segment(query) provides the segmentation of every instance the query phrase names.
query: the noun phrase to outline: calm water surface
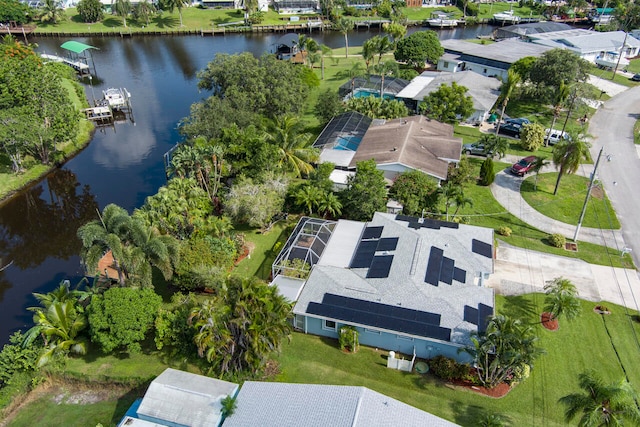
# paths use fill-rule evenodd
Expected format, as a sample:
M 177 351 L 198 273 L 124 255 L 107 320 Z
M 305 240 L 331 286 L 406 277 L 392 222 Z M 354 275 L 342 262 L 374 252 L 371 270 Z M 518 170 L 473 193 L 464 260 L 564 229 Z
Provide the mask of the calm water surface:
M 76 157 L 35 185 L 0 207 L 0 260 L 14 263 L 0 274 L 0 345 L 6 343 L 10 334 L 16 330 L 29 328 L 32 322 L 27 307 L 37 304 L 31 293 L 51 291 L 62 279 L 70 279 L 74 285 L 82 276 L 79 254 L 80 244 L 75 233 L 79 226 L 96 217 L 96 209 L 102 209 L 106 204 L 115 203 L 131 211 L 165 183 L 162 155 L 180 139 L 176 129 L 178 121 L 189 114 L 190 105 L 208 95 L 198 92 L 196 74 L 218 53 L 251 52 L 256 55 L 271 51 L 281 34 L 259 34 L 255 35 L 231 35 L 211 37 L 137 37 L 128 39 L 112 38 L 81 38 L 77 40 L 99 48 L 93 55 L 98 76 L 85 86 L 87 99 L 101 98 L 103 89 L 111 87 L 125 87 L 131 92 L 135 124 L 128 122 L 96 132 L 89 146 Z M 480 26 L 439 31 L 440 39 L 467 38 L 490 34 L 492 26 Z M 59 47 L 67 38 L 42 38 L 29 40 L 38 44 L 38 52 L 60 53 Z M 333 48 L 344 46 L 344 36 L 336 33 L 313 33 L 315 39 Z M 359 45 L 379 31 L 355 31 L 348 36 L 350 45 Z M 412 27 L 411 32 L 421 29 Z

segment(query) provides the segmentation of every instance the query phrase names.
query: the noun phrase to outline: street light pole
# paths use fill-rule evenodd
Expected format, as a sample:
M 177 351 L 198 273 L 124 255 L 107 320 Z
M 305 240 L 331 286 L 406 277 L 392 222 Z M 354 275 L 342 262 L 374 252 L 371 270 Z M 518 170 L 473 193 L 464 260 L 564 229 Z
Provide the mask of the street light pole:
M 601 147 L 598 156 L 597 160 L 595 164 L 593 172 L 591 176 L 590 182 L 585 200 L 583 206 L 581 213 L 576 229 L 573 240 L 577 242 L 578 235 L 586 212 L 587 205 L 596 175 L 597 170 L 603 151 L 604 147 Z

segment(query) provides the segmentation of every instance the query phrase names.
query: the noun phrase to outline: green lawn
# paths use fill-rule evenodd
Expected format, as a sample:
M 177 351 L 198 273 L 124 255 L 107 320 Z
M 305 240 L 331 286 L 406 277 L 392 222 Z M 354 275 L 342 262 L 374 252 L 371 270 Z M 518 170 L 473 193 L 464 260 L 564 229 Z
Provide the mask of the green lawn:
M 568 224 L 577 225 L 589 184 L 589 179 L 581 176 L 573 175 L 564 175 L 561 180 L 557 195 L 553 196 L 558 173 L 541 173 L 537 179 L 537 190 L 535 190 L 536 176 L 530 176 L 522 183 L 521 194 L 527 203 L 546 216 Z M 601 187 L 594 186 L 582 225 L 586 227 L 609 229 L 619 229 L 620 225 L 609 201 Z
M 634 143 L 636 144 L 640 144 L 640 120 L 637 120 L 634 125 L 634 131 L 633 129 L 634 135 Z
M 592 367 L 609 383 L 623 378 L 623 365 L 635 390 L 640 389 L 640 371 L 634 368 L 639 348 L 636 337 L 640 332 L 640 325 L 633 316 L 637 314 L 615 304 L 606 304 L 612 314 L 601 316 L 592 311 L 595 303 L 582 300 L 583 314 L 572 322 L 560 320 L 560 330 L 553 332 L 545 330 L 538 323 L 544 299 L 542 293 L 514 297 L 496 296 L 497 312 L 518 317 L 532 324 L 546 353 L 537 360 L 530 378 L 516 387 L 505 398 L 493 399 L 464 390 L 455 390 L 430 375 L 421 375 L 386 369 L 386 351 L 363 347 L 355 354 L 346 354 L 340 351 L 335 340 L 298 333 L 294 333 L 290 343 L 285 342 L 280 354 L 275 356 L 281 371 L 274 380 L 283 382 L 352 385 L 364 386 L 463 425 L 476 425 L 479 416 L 486 413 L 500 413 L 509 417 L 512 425 L 563 426 L 562 407 L 556 402 L 560 397 L 577 390 L 577 374 Z M 73 426 L 88 426 L 101 422 L 106 426 L 115 425 L 135 398 L 143 394 L 144 388 L 127 393 L 123 391 L 102 402 L 82 405 L 67 403 L 58 404 L 51 399 L 57 393 L 47 393 L 22 409 L 10 426 L 49 426 L 54 418 L 57 424 Z M 143 384 L 169 366 L 184 369 L 179 363 L 168 363 L 155 352 L 123 358 L 90 354 L 82 359 L 71 359 L 66 370 L 68 377 L 93 381 L 102 381 L 109 378 L 134 384 Z M 188 370 L 198 372 L 189 365 Z
M 291 225 L 295 224 L 297 218 L 290 217 L 289 221 L 281 221 L 275 224 L 270 231 L 264 233 L 258 230 L 242 225 L 236 225 L 235 230 L 244 234 L 246 242 L 252 243 L 255 247 L 250 255 L 242 260 L 233 270 L 233 273 L 245 277 L 256 276 L 264 280 L 269 280 L 271 272 L 271 266 L 280 249 L 273 250 L 277 242 L 285 243 L 291 231 Z
M 507 415 L 512 421 L 511 425 L 543 425 L 548 426 L 563 425 L 562 408 L 557 402 L 560 397 L 577 390 L 577 375 L 585 369 L 594 368 L 608 381 L 619 380 L 623 375 L 601 317 L 592 311 L 594 303 L 582 301 L 583 315 L 573 322 L 561 321 L 560 329 L 555 332 L 547 331 L 537 324 L 543 298 L 540 293 L 525 296 L 505 298 L 496 297 L 499 311 L 523 317 L 534 324 L 542 346 L 547 353 L 538 360 L 530 378 L 501 399 L 493 399 L 466 391 L 453 390 L 430 375 L 422 376 L 387 369 L 385 359 L 388 352 L 364 347 L 357 354 L 346 354 L 340 351 L 335 340 L 300 334 L 295 334 L 290 345 L 285 345 L 279 360 L 282 372 L 278 377 L 278 381 L 351 385 L 362 385 L 463 425 L 476 425 L 478 416 L 484 413 L 499 413 Z M 640 330 L 638 322 L 631 324 L 624 308 L 610 305 L 613 314 L 603 317 L 628 373 L 632 370 L 631 380 L 636 388 L 640 387 L 640 372 L 634 369 L 638 352 L 635 336 Z

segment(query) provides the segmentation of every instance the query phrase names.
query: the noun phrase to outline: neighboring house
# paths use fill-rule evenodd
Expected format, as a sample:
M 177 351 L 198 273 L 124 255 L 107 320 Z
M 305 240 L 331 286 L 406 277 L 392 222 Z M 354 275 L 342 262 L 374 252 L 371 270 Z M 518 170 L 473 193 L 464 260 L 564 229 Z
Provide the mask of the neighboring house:
M 233 414 L 225 420 L 224 427 L 245 427 L 249 426 L 272 427 L 369 427 L 373 426 L 436 427 L 452 427 L 457 425 L 436 416 L 364 387 L 308 384 L 299 384 L 245 381 L 237 397 L 237 406 Z
M 522 38 L 528 35 L 560 31 L 572 29 L 573 27 L 565 23 L 546 21 L 541 22 L 512 25 L 497 28 L 494 32 L 495 39 L 499 40 L 511 38 Z
M 531 43 L 527 43 L 516 39 L 509 39 L 485 45 L 478 44 L 456 39 L 440 41 L 446 53 L 438 61 L 437 70 L 442 71 L 456 72 L 470 70 L 489 77 L 496 77 L 502 81 L 507 78 L 507 71 L 513 63 L 524 57 L 532 56 L 538 57 L 552 48 Z
M 278 39 L 275 44 L 275 54 L 278 59 L 285 60 L 290 60 L 297 63 L 304 63 L 304 58 L 303 53 L 300 48 L 300 38 L 299 34 L 293 33 L 288 33 Z
M 221 401 L 228 396 L 234 397 L 238 390 L 238 384 L 232 383 L 187 372 L 168 368 L 151 383 L 144 397 L 134 403 L 120 423 L 120 427 L 145 427 L 160 426 L 179 427 L 183 426 L 198 427 L 211 427 L 220 426 L 222 422 Z
M 280 14 L 306 14 L 317 13 L 320 11 L 320 7 L 319 0 L 274 0 L 272 4 L 275 10 Z
M 387 77 L 383 80 L 380 75 L 370 75 L 366 77 L 356 77 L 347 81 L 347 82 L 340 86 L 338 92 L 340 97 L 345 98 L 355 97 L 358 98 L 371 96 L 380 97 L 380 93 L 382 89 L 384 99 L 396 99 L 396 95 L 408 85 L 409 81 L 403 79 Z
M 427 71 L 416 77 L 412 81 L 404 90 L 397 94 L 397 99 L 403 99 L 409 108 L 417 112 L 425 97 L 434 91 L 438 90 L 442 84 L 449 86 L 454 82 L 468 89 L 467 95 L 471 96 L 473 103 L 474 113 L 464 121 L 471 123 L 478 123 L 484 121 L 489 117 L 490 113 L 500 94 L 501 81 L 495 78 L 482 75 L 470 70 L 452 73 L 448 72 L 431 72 Z
M 582 58 L 594 64 L 597 58 L 609 52 L 622 53 L 623 57 L 630 58 L 638 56 L 640 47 L 640 41 L 632 37 L 627 37 L 624 31 L 597 32 L 584 29 L 575 29 L 538 34 L 532 34 L 525 36 L 532 44 L 544 46 L 548 48 L 564 48 L 572 51 Z
M 485 281 L 494 270 L 493 229 L 392 214 L 376 213 L 369 223 L 342 220 L 336 222 L 303 217 L 274 263 L 273 270 L 276 284 L 283 265 L 296 258 L 306 260 L 312 268 L 307 280 L 298 280 L 294 310 L 294 327 L 307 333 L 337 338 L 340 325 L 353 325 L 359 331 L 359 343 L 424 358 L 431 358 L 440 354 L 462 361 L 469 361 L 470 357 L 458 350 L 470 343 L 470 333 L 483 331 L 494 310 L 494 291 L 484 286 Z

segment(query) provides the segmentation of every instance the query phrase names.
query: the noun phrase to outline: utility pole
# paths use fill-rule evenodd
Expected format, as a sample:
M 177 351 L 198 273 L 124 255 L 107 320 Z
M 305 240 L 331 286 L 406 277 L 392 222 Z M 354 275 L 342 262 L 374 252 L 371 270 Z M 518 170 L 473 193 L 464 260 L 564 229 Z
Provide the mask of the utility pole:
M 623 43 L 619 53 L 617 62 L 611 80 L 614 80 L 615 77 L 621 60 L 626 44 L 628 34 L 625 30 L 625 35 Z
M 587 205 L 596 175 L 597 170 L 603 151 L 604 147 L 601 147 L 598 156 L 597 160 L 595 164 L 593 172 L 591 176 L 590 182 L 585 200 L 583 206 L 581 214 L 577 225 L 573 240 L 577 242 L 578 235 L 586 212 Z

